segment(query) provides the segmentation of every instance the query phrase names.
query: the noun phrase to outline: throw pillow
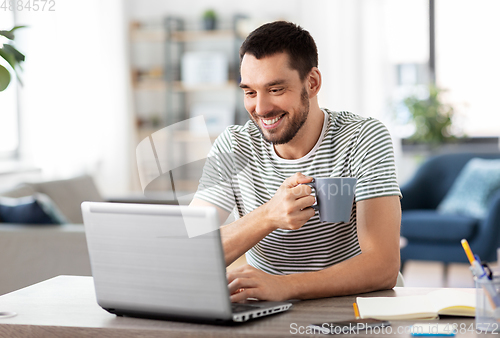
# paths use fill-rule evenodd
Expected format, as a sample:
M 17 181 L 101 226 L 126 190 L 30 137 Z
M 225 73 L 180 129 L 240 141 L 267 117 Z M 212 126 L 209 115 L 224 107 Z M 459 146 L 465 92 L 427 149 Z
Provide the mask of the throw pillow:
M 47 195 L 36 193 L 31 196 L 18 198 L 0 197 L 0 221 L 7 223 L 42 224 L 63 224 L 68 222 Z
M 440 213 L 455 214 L 460 214 L 483 219 L 487 216 L 488 210 L 488 203 L 494 192 L 500 189 L 500 160 L 492 160 L 477 158 L 473 158 L 467 163 L 459 174 L 454 183 L 443 200 L 439 205 L 437 209 Z

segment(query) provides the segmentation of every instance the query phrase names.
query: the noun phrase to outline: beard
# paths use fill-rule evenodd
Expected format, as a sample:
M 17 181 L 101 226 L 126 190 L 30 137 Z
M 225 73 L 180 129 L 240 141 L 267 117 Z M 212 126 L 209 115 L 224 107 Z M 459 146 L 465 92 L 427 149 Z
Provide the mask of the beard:
M 251 114 L 253 121 L 259 130 L 262 136 L 266 141 L 274 144 L 275 145 L 285 144 L 289 142 L 294 138 L 306 121 L 309 113 L 309 101 L 308 94 L 304 86 L 301 93 L 301 107 L 296 116 L 288 120 L 288 125 L 280 129 L 285 129 L 280 133 L 274 129 L 263 131 L 258 122 L 260 118 L 253 112 Z M 276 117 L 286 114 L 288 119 L 290 115 L 287 111 L 281 110 L 275 110 L 277 111 L 272 111 L 267 115 Z

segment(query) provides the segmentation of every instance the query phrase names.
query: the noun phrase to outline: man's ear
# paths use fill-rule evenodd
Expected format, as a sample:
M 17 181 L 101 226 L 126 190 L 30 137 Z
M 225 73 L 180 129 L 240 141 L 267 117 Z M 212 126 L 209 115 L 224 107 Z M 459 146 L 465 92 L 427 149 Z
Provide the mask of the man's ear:
M 313 67 L 309 74 L 307 75 L 306 82 L 306 86 L 309 96 L 309 98 L 312 98 L 317 95 L 321 87 L 322 81 L 321 73 L 317 67 Z

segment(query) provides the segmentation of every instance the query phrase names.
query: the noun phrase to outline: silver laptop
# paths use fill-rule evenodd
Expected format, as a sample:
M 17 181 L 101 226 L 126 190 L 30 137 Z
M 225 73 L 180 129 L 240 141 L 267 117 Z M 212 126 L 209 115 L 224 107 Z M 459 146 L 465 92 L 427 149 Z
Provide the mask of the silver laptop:
M 219 229 L 199 236 L 188 238 L 186 223 L 205 224 L 212 229 L 216 228 L 218 216 L 215 208 L 161 205 L 84 202 L 82 208 L 85 229 L 97 301 L 100 306 L 109 312 L 117 315 L 207 322 L 239 322 L 288 310 L 292 304 L 288 302 L 268 302 L 248 301 L 244 303 L 231 303 L 227 282 L 225 264 Z

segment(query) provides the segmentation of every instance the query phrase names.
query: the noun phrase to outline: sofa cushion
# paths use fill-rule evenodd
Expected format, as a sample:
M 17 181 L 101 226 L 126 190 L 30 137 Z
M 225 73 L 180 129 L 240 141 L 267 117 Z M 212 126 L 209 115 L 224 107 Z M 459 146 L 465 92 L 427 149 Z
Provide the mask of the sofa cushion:
M 30 196 L 36 193 L 36 191 L 30 186 L 26 184 L 22 183 L 8 190 L 7 190 L 0 192 L 0 196 L 7 197 L 16 198 Z
M 85 201 L 95 201 L 99 202 L 104 200 L 103 199 L 96 186 L 92 177 L 88 175 L 84 175 L 69 179 L 58 180 L 35 183 L 27 183 L 36 191 L 45 194 L 55 203 L 70 223 L 83 223 L 83 220 L 81 210 L 81 203 Z
M 458 215 L 448 215 L 439 213 L 433 210 L 408 210 L 403 213 L 402 218 L 401 235 L 409 240 L 416 240 L 442 242 L 455 242 L 460 245 L 460 239 L 470 239 L 474 234 L 479 224 L 480 220 L 473 217 Z
M 488 211 L 488 203 L 494 192 L 500 189 L 500 160 L 492 160 L 476 158 L 472 158 L 464 167 L 443 200 L 439 205 L 437 209 L 439 212 L 447 214 L 459 214 L 483 219 L 486 218 Z
M 41 224 L 59 224 L 68 223 L 65 218 L 53 203 L 46 195 L 35 193 L 34 195 L 20 198 L 0 197 L 0 221 L 8 223 Z
M 40 282 L 59 275 L 70 275 L 91 276 L 89 257 L 85 235 L 84 226 L 80 224 L 48 225 L 33 225 L 0 223 L 0 246 L 1 250 L 0 261 L 0 295 Z M 0 311 L 12 309 L 5 309 L 0 303 Z M 47 295 L 48 299 L 57 295 Z M 1 338 L 7 336 L 0 333 Z M 9 336 L 17 336 L 13 334 Z

